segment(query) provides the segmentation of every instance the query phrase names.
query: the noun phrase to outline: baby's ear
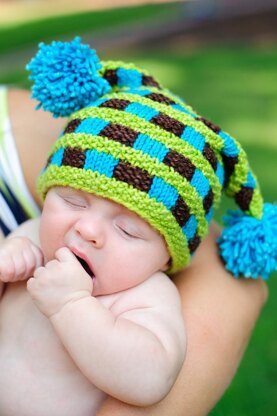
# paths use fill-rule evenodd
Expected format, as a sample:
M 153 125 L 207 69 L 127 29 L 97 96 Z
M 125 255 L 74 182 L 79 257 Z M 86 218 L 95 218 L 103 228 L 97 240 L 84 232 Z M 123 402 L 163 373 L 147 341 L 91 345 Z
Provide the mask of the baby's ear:
M 169 260 L 163 265 L 165 266 L 162 266 L 160 270 L 161 272 L 165 272 L 169 270 L 171 267 L 172 263 L 172 259 L 170 257 Z

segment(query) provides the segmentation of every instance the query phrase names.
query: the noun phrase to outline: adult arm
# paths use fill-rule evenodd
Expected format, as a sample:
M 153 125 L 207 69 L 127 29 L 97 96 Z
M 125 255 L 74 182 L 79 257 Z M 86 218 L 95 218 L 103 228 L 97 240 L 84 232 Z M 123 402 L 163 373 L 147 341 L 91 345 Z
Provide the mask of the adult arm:
M 188 341 L 186 358 L 182 369 L 176 382 L 168 396 L 156 405 L 146 408 L 142 408 L 126 405 L 111 398 L 107 399 L 97 414 L 97 416 L 159 416 L 167 416 L 172 413 L 176 416 L 202 416 L 207 414 L 215 405 L 221 397 L 233 378 L 249 340 L 253 328 L 267 297 L 267 286 L 260 280 L 251 280 L 235 279 L 224 269 L 217 252 L 216 239 L 219 232 L 218 226 L 213 222 L 209 235 L 199 248 L 190 267 L 176 275 L 174 280 L 180 292 L 186 324 Z
M 56 119 L 49 113 L 42 109 L 36 110 L 37 103 L 30 98 L 31 94 L 30 91 L 15 89 L 10 89 L 8 92 L 8 108 L 13 136 L 14 136 L 27 186 L 37 203 L 41 206 L 41 202 L 36 191 L 36 182 L 38 174 L 45 165 L 47 159 L 47 155 L 51 146 L 58 137 L 65 123 L 65 119 Z

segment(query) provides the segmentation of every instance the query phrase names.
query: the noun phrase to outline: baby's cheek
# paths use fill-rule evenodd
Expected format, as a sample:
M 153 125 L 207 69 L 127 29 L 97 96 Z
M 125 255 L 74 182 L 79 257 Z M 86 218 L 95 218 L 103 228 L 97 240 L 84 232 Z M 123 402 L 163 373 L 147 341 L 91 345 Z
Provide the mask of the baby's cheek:
M 45 257 L 49 261 L 55 257 L 55 253 L 57 249 L 63 246 L 63 236 L 64 234 L 62 229 L 58 220 L 52 219 L 48 216 L 46 220 L 42 217 L 40 228 L 40 239 L 41 247 Z

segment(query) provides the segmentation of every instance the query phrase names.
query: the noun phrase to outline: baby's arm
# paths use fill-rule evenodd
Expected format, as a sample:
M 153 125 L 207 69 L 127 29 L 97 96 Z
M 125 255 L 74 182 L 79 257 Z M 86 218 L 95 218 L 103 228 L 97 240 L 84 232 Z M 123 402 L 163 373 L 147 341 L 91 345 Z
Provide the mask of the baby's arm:
M 32 220 L 25 223 L 0 243 L 0 280 L 3 282 L 14 282 L 26 279 L 33 275 L 34 270 L 38 267 L 43 264 L 43 256 L 39 247 L 29 239 L 26 235 L 30 235 L 33 239 L 38 225 L 37 220 Z
M 60 249 L 57 253 L 57 260 L 45 268 L 36 270 L 35 278 L 28 281 L 28 289 L 38 307 L 50 320 L 59 337 L 72 358 L 81 371 L 95 386 L 120 400 L 133 404 L 143 406 L 152 404 L 165 396 L 175 381 L 183 361 L 185 352 L 185 334 L 178 293 L 174 286 L 164 274 L 158 273 L 141 285 L 122 293 L 113 306 L 113 312 L 105 307 L 101 301 L 91 295 L 92 289 L 92 280 L 81 268 L 82 278 L 80 278 L 80 265 L 68 249 Z

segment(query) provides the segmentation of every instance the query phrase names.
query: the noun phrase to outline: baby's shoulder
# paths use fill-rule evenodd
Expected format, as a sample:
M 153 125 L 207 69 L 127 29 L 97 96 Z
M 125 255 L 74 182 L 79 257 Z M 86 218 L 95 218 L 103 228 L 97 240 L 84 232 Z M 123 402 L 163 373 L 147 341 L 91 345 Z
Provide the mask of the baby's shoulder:
M 155 273 L 151 276 L 144 282 L 140 285 L 136 286 L 134 289 L 139 292 L 141 292 L 145 295 L 149 295 L 153 298 L 155 294 L 165 297 L 169 298 L 170 297 L 179 297 L 179 293 L 175 285 L 169 277 L 164 273 L 159 271 Z
M 171 308 L 180 308 L 180 299 L 178 290 L 168 276 L 161 272 L 156 272 L 144 282 L 136 286 L 117 294 L 111 309 L 118 315 L 130 310 L 134 311 L 135 309 L 140 310 L 150 309 L 153 310 L 159 310 Z
M 38 246 L 40 246 L 39 232 L 40 218 L 40 217 L 36 218 L 27 220 L 14 230 L 10 235 L 14 237 L 26 237 L 28 238 L 34 243 Z

